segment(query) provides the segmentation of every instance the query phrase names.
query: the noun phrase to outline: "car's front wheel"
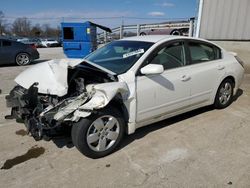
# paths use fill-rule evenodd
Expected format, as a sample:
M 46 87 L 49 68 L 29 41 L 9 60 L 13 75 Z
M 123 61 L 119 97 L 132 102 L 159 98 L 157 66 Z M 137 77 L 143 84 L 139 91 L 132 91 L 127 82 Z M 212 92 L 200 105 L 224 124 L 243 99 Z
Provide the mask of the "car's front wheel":
M 215 108 L 221 109 L 225 108 L 231 104 L 233 99 L 233 94 L 234 84 L 232 80 L 230 79 L 225 79 L 220 85 L 217 91 L 217 92 L 214 103 Z
M 18 55 L 17 53 L 16 60 L 16 64 L 20 66 L 23 66 L 29 64 L 31 60 L 30 61 L 30 57 L 29 54 L 25 53 L 19 53 Z
M 91 158 L 98 158 L 103 157 L 113 152 L 117 148 L 120 143 L 122 139 L 124 134 L 125 124 L 121 114 L 118 110 L 113 107 L 109 107 L 101 110 L 96 114 L 94 114 L 86 118 L 81 119 L 81 120 L 73 125 L 71 134 L 73 143 L 81 153 Z

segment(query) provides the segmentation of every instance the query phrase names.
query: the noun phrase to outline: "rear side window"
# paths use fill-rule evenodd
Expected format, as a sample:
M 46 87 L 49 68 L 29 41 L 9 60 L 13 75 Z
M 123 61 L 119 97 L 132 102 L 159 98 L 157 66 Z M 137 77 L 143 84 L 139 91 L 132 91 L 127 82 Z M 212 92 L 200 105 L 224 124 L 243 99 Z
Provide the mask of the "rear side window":
M 191 60 L 191 64 L 194 64 L 203 62 L 216 60 L 221 58 L 221 54 L 220 49 L 212 45 L 208 45 L 203 43 L 193 42 L 189 42 L 188 44 L 190 52 Z
M 4 47 L 11 46 L 11 42 L 9 41 L 3 40 L 2 43 L 3 48 Z

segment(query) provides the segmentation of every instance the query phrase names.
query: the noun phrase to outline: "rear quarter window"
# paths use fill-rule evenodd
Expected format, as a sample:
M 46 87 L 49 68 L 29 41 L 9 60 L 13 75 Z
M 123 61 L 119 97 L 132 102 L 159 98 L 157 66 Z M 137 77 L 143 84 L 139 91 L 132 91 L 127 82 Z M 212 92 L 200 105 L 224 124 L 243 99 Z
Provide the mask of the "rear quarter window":
M 204 43 L 194 42 L 189 42 L 188 45 L 190 53 L 191 63 L 192 64 L 200 63 L 204 62 L 211 61 L 219 59 L 221 59 L 221 50 L 217 47 L 216 46 Z
M 2 43 L 3 48 L 4 47 L 11 46 L 12 44 L 12 42 L 11 41 L 3 40 Z

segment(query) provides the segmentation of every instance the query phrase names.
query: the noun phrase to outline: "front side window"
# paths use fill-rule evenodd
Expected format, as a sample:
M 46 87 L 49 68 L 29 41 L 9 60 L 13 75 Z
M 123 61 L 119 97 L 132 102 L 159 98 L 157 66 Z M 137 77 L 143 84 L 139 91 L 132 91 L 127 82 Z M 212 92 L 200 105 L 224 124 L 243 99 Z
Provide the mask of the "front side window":
M 182 42 L 175 42 L 171 44 L 170 44 L 165 47 L 161 48 L 157 53 L 153 59 L 150 63 L 151 64 L 159 64 L 163 65 L 164 69 L 170 69 L 184 66 L 186 64 L 185 57 L 185 52 L 184 43 Z
M 191 42 L 187 45 L 189 46 L 190 54 L 192 62 L 191 64 L 194 64 L 208 61 L 217 60 L 215 59 L 220 59 L 220 50 L 218 48 L 211 45 L 207 45 L 202 43 L 195 42 Z
M 149 42 L 135 41 L 128 41 L 123 40 L 119 41 L 115 41 L 103 47 L 98 49 L 94 52 L 85 58 L 88 60 L 113 72 L 117 74 L 121 74 L 129 70 L 137 61 L 154 43 Z

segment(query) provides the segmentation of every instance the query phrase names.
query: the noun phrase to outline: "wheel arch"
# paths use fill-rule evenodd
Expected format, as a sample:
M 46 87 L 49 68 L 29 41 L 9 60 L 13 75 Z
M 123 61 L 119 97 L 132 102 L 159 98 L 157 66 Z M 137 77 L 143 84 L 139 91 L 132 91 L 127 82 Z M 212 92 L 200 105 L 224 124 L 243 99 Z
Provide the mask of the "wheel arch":
M 235 84 L 236 81 L 234 77 L 235 76 L 229 75 L 227 76 L 223 79 L 222 80 L 220 83 L 220 84 L 226 80 L 226 79 L 230 79 L 233 83 L 233 87 L 234 89 L 236 82 Z
M 138 35 L 143 36 L 147 35 L 146 32 L 139 32 L 141 33 Z
M 217 93 L 219 88 L 222 83 L 223 82 L 227 79 L 228 79 L 232 80 L 233 84 L 233 91 L 235 89 L 236 81 L 235 77 L 232 75 L 228 75 L 224 77 L 223 77 L 218 84 L 214 92 L 214 93 L 212 101 L 212 105 L 214 103 L 216 96 Z M 236 93 L 234 92 L 233 92 L 234 94 Z
M 119 111 L 124 119 L 126 125 L 127 125 L 127 124 L 129 120 L 129 113 L 123 101 L 121 93 L 117 93 L 115 97 L 111 100 L 107 106 L 107 107 L 112 106 L 119 110 Z M 128 131 L 128 127 L 126 126 L 126 134 Z

